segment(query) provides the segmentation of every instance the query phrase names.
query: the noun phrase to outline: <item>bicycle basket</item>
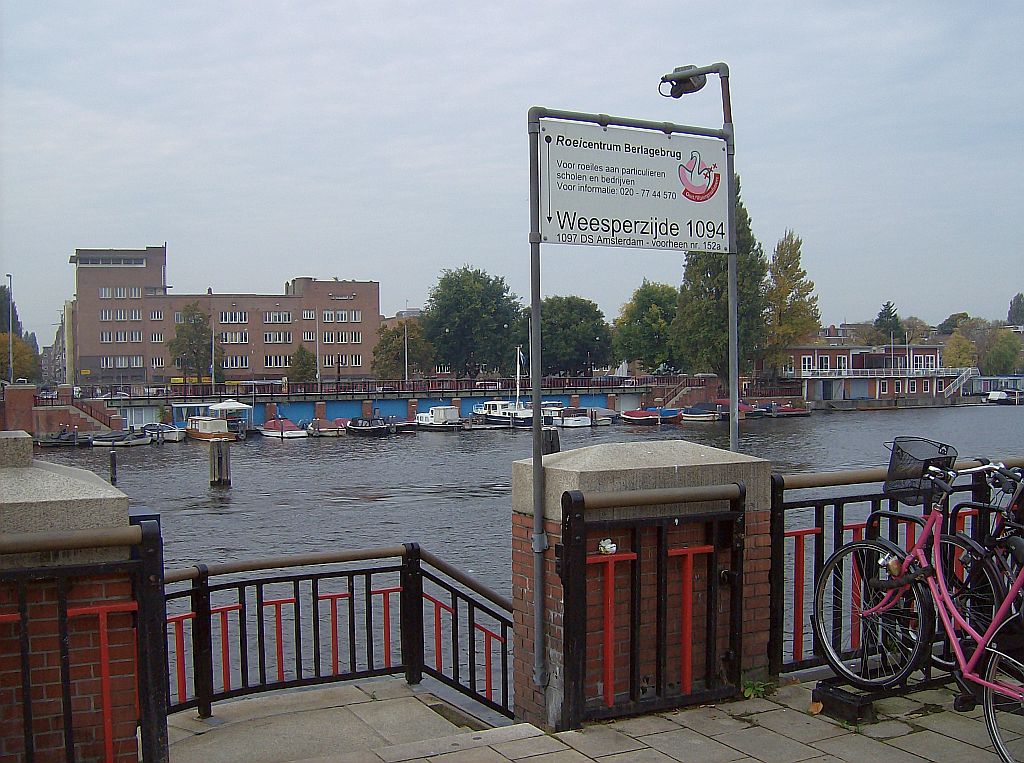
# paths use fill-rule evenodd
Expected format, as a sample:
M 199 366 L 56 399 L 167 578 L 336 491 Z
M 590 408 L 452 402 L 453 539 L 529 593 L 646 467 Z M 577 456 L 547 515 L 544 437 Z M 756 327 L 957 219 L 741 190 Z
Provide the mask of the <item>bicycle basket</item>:
M 899 502 L 909 506 L 919 505 L 931 499 L 932 482 L 924 477 L 929 467 L 944 469 L 951 469 L 957 457 L 957 451 L 952 446 L 918 437 L 896 437 L 891 445 L 891 454 L 886 479 L 883 486 L 883 493 Z

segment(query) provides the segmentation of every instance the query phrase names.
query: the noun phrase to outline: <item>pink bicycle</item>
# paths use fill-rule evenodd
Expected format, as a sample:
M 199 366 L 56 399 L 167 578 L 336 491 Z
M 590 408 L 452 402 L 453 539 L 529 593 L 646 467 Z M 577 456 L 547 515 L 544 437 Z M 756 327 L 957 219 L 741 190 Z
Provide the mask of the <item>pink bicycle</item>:
M 1024 761 L 1024 629 L 1020 605 L 1024 583 L 1024 539 L 1015 531 L 1021 527 L 1009 509 L 1021 507 L 1021 475 L 991 462 L 955 471 L 956 451 L 950 446 L 921 438 L 902 437 L 894 439 L 884 493 L 903 504 L 929 506 L 922 518 L 908 518 L 921 526 L 909 552 L 883 538 L 869 538 L 844 544 L 825 563 L 815 586 L 813 625 L 817 645 L 835 673 L 859 688 L 874 690 L 905 684 L 910 675 L 929 664 L 950 670 L 961 691 L 954 705 L 957 710 L 971 710 L 980 699 L 991 740 L 1002 761 Z M 952 482 L 960 475 L 983 473 L 1010 487 L 1008 501 L 990 506 L 996 519 L 982 544 L 961 534 L 945 533 Z M 936 613 L 941 627 L 936 639 Z

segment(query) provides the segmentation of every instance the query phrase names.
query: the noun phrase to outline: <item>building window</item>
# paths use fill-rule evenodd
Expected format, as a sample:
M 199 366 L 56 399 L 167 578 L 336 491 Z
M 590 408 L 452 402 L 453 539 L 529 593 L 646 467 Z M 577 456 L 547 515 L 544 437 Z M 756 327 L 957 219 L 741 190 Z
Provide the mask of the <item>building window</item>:
M 267 355 L 265 358 L 265 368 L 283 368 L 290 367 L 291 361 L 291 357 L 287 355 Z
M 848 357 L 844 355 L 836 356 L 836 366 L 838 370 L 842 371 L 846 371 L 848 367 Z
M 112 332 L 108 331 L 104 331 L 100 333 L 100 343 L 111 343 L 113 340 L 113 336 Z
M 352 310 L 350 314 L 351 318 L 350 318 L 352 322 L 361 322 L 362 318 L 361 317 L 361 310 Z
M 174 312 L 174 320 L 175 324 L 184 324 L 184 317 L 182 312 Z
M 814 367 L 813 362 L 813 356 L 809 355 L 803 355 L 801 358 L 801 368 L 803 372 L 808 372 L 812 371 Z
M 362 335 L 360 331 L 351 332 L 351 343 L 361 343 L 362 339 Z
M 153 332 L 151 335 L 151 342 L 156 343 L 161 343 L 164 341 L 164 337 L 163 332 Z
M 926 394 L 930 392 L 930 379 L 922 379 L 922 391 Z
M 894 392 L 897 396 L 902 393 L 902 380 L 895 380 L 894 385 Z
M 142 368 L 144 365 L 144 356 L 140 355 L 131 356 L 131 367 L 136 368 Z
M 112 299 L 112 287 L 99 287 L 99 299 Z
M 362 360 L 361 355 L 357 354 L 350 355 L 350 365 L 354 367 L 360 367 L 362 364 Z
M 337 332 L 337 339 L 338 343 L 349 343 L 349 332 Z
M 343 354 L 338 356 L 338 363 L 339 367 L 348 367 L 348 356 Z
M 136 286 L 134 287 L 129 287 L 128 294 L 129 298 L 138 299 L 142 298 L 142 291 L 141 287 Z
M 818 364 L 819 370 L 829 370 L 830 364 L 829 355 L 821 355 L 818 359 Z
M 165 359 L 160 356 L 155 356 L 151 358 L 151 367 L 155 369 L 158 368 L 163 368 L 165 363 Z
M 334 355 L 329 353 L 323 357 L 322 362 L 323 367 L 334 367 Z
M 228 369 L 247 369 L 249 366 L 249 355 L 224 355 L 222 367 Z
M 324 332 L 323 337 L 323 343 L 328 344 L 332 344 L 336 342 L 336 333 L 332 331 L 328 332 Z M 339 334 L 342 332 L 338 332 Z
M 248 343 L 248 331 L 235 331 L 233 332 L 220 332 L 220 339 L 223 344 L 244 344 Z
M 349 312 L 346 310 L 337 310 L 336 313 L 336 318 L 337 322 L 348 322 L 349 318 Z
M 129 335 L 129 342 L 143 342 L 143 332 L 140 330 L 137 331 L 131 331 Z
M 323 312 L 322 319 L 324 323 L 334 323 L 335 314 L 333 310 L 327 310 Z
M 114 358 L 110 356 L 103 356 L 99 358 L 100 364 L 100 369 L 109 369 L 114 367 Z
M 104 309 L 100 311 L 99 321 L 111 321 L 113 318 L 113 311 L 109 309 Z
M 129 368 L 129 356 L 116 356 L 115 361 L 115 368 Z
M 127 297 L 127 291 L 126 287 L 114 287 L 114 297 L 118 299 L 123 299 Z
M 269 324 L 288 323 L 292 322 L 291 311 L 272 311 L 264 313 L 264 323 Z
M 220 314 L 220 324 L 229 324 L 248 323 L 248 318 L 247 311 L 222 311 Z
M 316 342 L 316 331 L 302 331 L 302 341 L 307 342 Z
M 150 320 L 157 321 L 163 321 L 163 310 L 153 310 L 150 314 Z
M 917 388 L 916 380 L 913 379 L 908 381 L 908 392 L 912 394 L 916 394 Z
M 944 381 L 941 377 L 936 380 L 936 392 L 942 392 L 944 388 Z
M 888 380 L 879 380 L 879 391 L 880 395 L 888 395 Z
M 316 311 L 313 309 L 303 309 L 302 314 L 302 318 L 305 320 L 315 320 L 316 316 Z
M 292 332 L 266 332 L 264 335 L 264 343 L 268 344 L 277 343 L 292 343 Z
M 115 341 L 119 343 L 127 342 L 128 332 L 126 331 L 117 331 L 115 337 Z
M 129 314 L 129 320 L 134 321 L 142 321 L 142 313 L 140 309 L 132 309 Z

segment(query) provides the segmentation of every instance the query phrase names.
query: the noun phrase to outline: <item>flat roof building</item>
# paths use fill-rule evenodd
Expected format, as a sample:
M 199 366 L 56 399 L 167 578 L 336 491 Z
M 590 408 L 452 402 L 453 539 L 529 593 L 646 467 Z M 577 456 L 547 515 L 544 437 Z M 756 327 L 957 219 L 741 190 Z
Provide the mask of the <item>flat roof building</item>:
M 163 385 L 183 376 L 180 358 L 171 358 L 166 345 L 174 336 L 186 306 L 195 303 L 211 320 L 216 342 L 223 351 L 222 366 L 225 380 L 276 379 L 288 376 L 292 356 L 301 345 L 317 356 L 321 379 L 368 377 L 380 324 L 378 281 L 318 280 L 307 276 L 285 282 L 283 295 L 229 293 L 171 294 L 167 281 L 167 244 L 139 249 L 76 249 L 69 262 L 76 267 L 76 294 L 72 311 L 73 329 L 70 333 L 75 384 L 101 386 L 120 384 Z

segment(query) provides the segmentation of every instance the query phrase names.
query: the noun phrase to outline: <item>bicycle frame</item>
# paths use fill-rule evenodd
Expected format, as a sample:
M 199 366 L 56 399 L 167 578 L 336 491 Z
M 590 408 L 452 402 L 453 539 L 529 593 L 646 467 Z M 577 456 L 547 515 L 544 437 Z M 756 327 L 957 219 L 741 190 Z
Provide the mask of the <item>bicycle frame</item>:
M 933 573 L 925 577 L 936 609 L 964 679 L 980 686 L 986 686 L 1002 695 L 1019 701 L 1024 700 L 1024 687 L 1017 685 L 995 684 L 981 678 L 977 669 L 995 634 L 1004 626 L 1015 599 L 1024 586 L 1024 567 L 1019 571 L 986 631 L 980 634 L 964 618 L 956 608 L 949 593 L 941 563 L 933 563 L 931 557 L 936 556 L 945 516 L 943 506 L 949 496 L 944 494 L 939 500 L 932 503 L 922 531 L 901 564 L 900 575 L 906 577 L 912 564 L 916 562 L 924 569 L 931 566 Z M 878 605 L 865 610 L 862 614 L 872 614 L 889 609 L 912 582 L 909 582 L 886 593 Z M 957 635 L 957 626 L 977 644 L 973 653 L 968 659 Z

